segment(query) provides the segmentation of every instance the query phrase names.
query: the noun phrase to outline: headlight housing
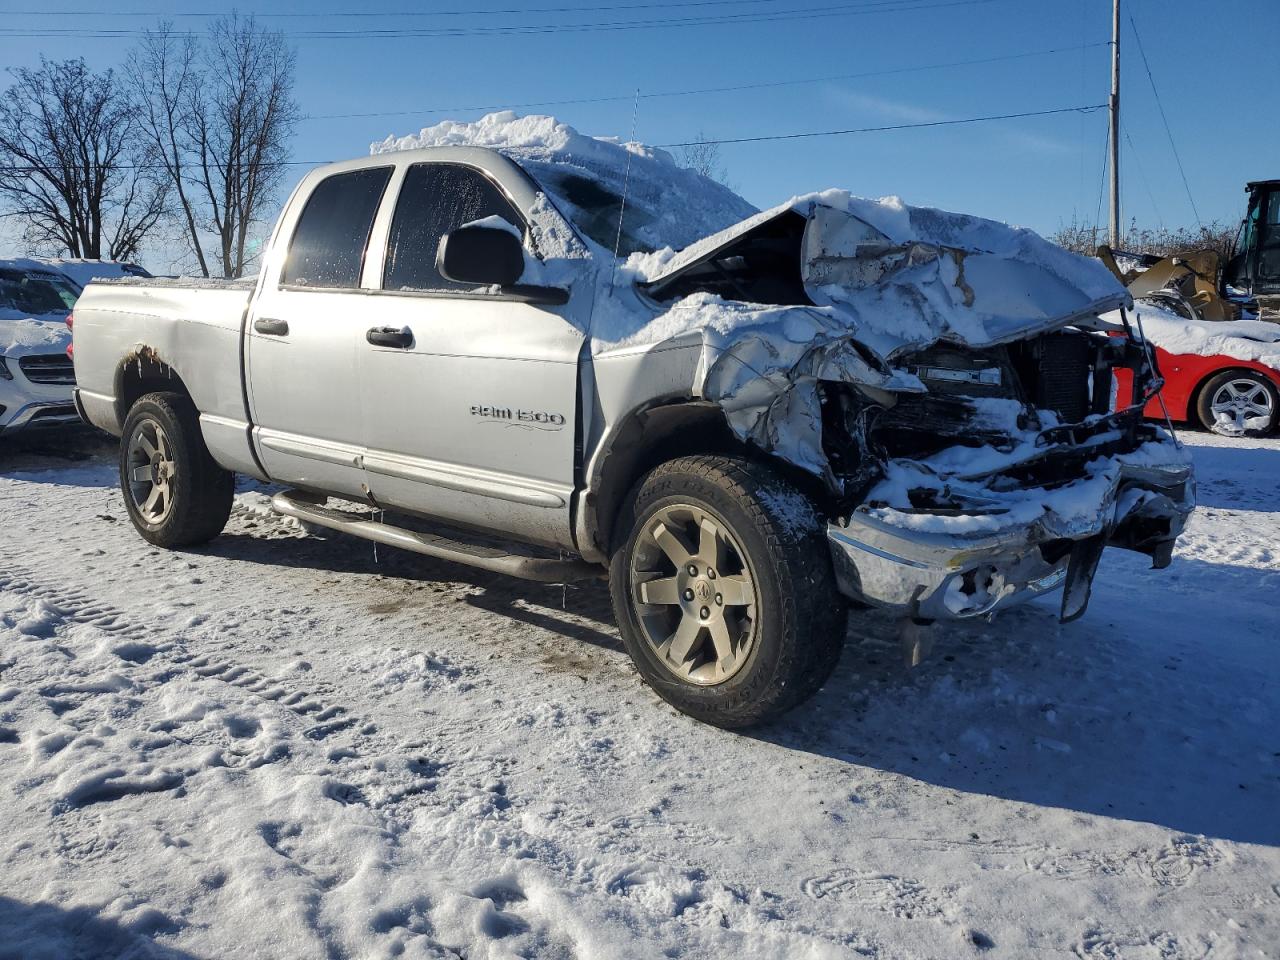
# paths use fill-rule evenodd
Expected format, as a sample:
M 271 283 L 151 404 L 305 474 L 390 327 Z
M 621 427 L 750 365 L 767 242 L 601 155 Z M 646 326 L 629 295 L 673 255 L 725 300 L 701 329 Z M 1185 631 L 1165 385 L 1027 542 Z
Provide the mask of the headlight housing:
M 13 376 L 8 367 L 5 356 L 0 356 L 0 380 L 14 380 Z

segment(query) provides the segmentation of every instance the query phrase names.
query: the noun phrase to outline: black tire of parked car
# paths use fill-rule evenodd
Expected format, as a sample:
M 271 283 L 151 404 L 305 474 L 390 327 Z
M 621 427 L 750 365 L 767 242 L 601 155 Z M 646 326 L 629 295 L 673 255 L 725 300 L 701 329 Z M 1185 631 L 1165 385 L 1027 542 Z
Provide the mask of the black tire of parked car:
M 145 540 L 160 547 L 170 548 L 195 545 L 209 541 L 221 533 L 229 517 L 234 493 L 234 474 L 221 467 L 211 456 L 203 440 L 196 409 L 188 397 L 175 391 L 145 394 L 135 402 L 126 419 L 120 443 L 120 481 L 125 504 L 134 526 Z M 130 443 L 140 427 L 153 436 L 156 425 L 165 433 L 173 475 L 168 481 L 172 500 L 157 523 L 145 517 L 131 487 Z
M 1263 375 L 1247 369 L 1226 370 L 1215 375 L 1205 382 L 1196 397 L 1195 408 L 1200 423 L 1207 429 L 1213 430 L 1215 422 L 1212 406 L 1215 395 L 1222 389 L 1224 385 L 1233 381 L 1247 381 L 1260 385 L 1270 398 L 1271 418 L 1266 428 L 1245 430 L 1244 435 L 1250 437 L 1261 437 L 1273 432 L 1277 426 L 1277 413 L 1280 409 L 1280 398 L 1273 384 Z
M 695 456 L 668 461 L 649 472 L 629 494 L 618 517 L 610 567 L 610 586 L 615 614 L 626 649 L 646 683 L 677 709 L 699 720 L 724 728 L 743 728 L 771 720 L 812 696 L 829 678 L 839 659 L 846 632 L 848 603 L 837 591 L 824 522 L 805 495 L 771 466 L 723 456 Z M 663 610 L 642 603 L 636 582 L 639 564 L 653 564 L 653 540 L 646 560 L 641 547 L 646 531 L 673 512 L 700 511 L 736 545 L 725 553 L 742 553 L 737 567 L 746 571 L 755 587 L 754 616 L 742 635 L 753 636 L 742 661 L 724 681 L 695 683 L 673 670 L 643 622 L 646 614 L 661 620 Z M 710 635 L 703 633 L 700 640 L 714 660 L 716 651 Z M 696 550 L 696 533 L 684 536 L 685 546 Z

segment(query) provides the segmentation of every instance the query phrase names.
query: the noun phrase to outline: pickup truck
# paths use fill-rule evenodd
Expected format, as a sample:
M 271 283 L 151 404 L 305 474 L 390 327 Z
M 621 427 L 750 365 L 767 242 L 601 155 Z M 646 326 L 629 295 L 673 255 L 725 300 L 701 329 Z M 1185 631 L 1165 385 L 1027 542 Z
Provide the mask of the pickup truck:
M 627 179 L 592 163 L 592 156 L 460 145 L 401 149 L 310 171 L 286 203 L 253 281 L 123 280 L 90 284 L 74 311 L 75 402 L 85 420 L 120 437 L 120 483 L 132 524 L 148 542 L 173 549 L 209 541 L 228 521 L 236 473 L 281 485 L 273 507 L 299 522 L 546 583 L 607 577 L 619 630 L 642 679 L 677 708 L 708 723 L 737 728 L 773 718 L 809 697 L 828 680 L 842 649 L 849 608 L 879 607 L 905 626 L 984 616 L 1061 587 L 1063 620 L 1082 614 L 1103 546 L 1138 550 L 1164 566 L 1195 502 L 1190 458 L 1168 431 L 1141 418 L 1160 380 L 1136 330 L 1106 329 L 1098 315 L 1130 305 L 1125 291 L 1103 268 L 1004 224 L 830 191 L 794 200 L 688 244 L 682 218 L 704 209 L 668 157 L 630 145 Z M 1118 395 L 1112 370 L 1127 370 L 1129 395 Z

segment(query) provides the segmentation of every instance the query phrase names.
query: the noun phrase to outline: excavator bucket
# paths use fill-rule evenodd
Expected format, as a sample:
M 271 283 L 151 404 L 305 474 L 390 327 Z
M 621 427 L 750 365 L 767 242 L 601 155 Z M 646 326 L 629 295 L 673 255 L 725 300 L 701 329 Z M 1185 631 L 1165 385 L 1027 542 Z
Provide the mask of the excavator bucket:
M 1205 250 L 1182 253 L 1161 259 L 1140 258 L 1146 269 L 1123 271 L 1119 266 L 1114 252 L 1107 244 L 1097 248 L 1097 256 L 1125 285 L 1134 299 L 1155 302 L 1187 318 L 1215 322 L 1239 319 L 1240 306 L 1222 298 L 1218 290 L 1220 259 L 1215 251 Z

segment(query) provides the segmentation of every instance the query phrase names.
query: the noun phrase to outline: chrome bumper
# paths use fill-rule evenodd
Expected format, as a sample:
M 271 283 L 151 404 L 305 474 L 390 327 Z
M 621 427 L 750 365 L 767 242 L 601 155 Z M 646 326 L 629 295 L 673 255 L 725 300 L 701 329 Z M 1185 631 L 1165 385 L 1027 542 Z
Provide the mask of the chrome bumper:
M 828 539 L 841 594 L 919 619 L 964 619 L 983 616 L 1058 588 L 1066 581 L 1073 544 L 1101 536 L 1106 544 L 1133 549 L 1151 556 L 1158 567 L 1167 565 L 1173 545 L 1194 507 L 1195 493 L 1191 466 L 1179 464 L 1168 466 L 1124 466 L 1095 515 L 1086 521 L 1064 522 L 1048 512 L 1038 521 L 971 535 L 910 530 L 877 517 L 864 510 L 855 511 L 845 523 L 829 523 Z

